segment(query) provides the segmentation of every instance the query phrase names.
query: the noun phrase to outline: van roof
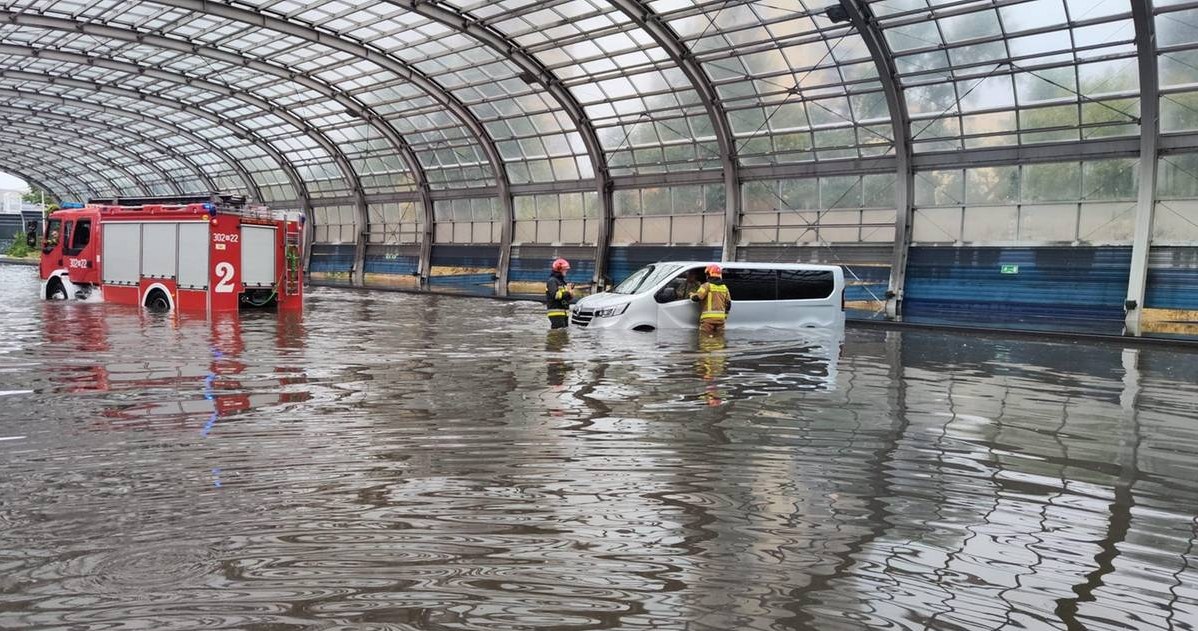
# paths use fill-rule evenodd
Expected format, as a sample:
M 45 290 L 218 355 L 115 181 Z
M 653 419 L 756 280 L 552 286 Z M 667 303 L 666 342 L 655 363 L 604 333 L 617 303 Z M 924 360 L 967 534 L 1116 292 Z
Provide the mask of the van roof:
M 843 269 L 837 265 L 779 262 L 706 261 L 659 261 L 651 264 L 655 265 L 664 264 L 673 264 L 687 266 L 704 266 L 712 264 L 717 264 L 724 268 L 759 269 L 791 269 L 824 270 L 832 271 Z

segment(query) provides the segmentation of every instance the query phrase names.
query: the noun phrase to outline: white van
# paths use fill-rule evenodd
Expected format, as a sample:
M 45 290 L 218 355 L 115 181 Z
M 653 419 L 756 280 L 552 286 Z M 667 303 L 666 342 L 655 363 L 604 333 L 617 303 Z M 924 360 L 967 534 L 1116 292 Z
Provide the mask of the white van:
M 822 327 L 843 325 L 844 274 L 840 266 L 798 264 L 730 262 L 720 263 L 733 303 L 727 322 L 727 328 L 775 327 L 784 328 Z M 700 306 L 686 297 L 688 274 L 692 284 L 705 281 L 705 269 L 711 262 L 660 262 L 640 269 L 610 291 L 584 297 L 571 307 L 571 324 L 576 327 L 629 329 L 647 331 L 658 329 L 698 328 Z

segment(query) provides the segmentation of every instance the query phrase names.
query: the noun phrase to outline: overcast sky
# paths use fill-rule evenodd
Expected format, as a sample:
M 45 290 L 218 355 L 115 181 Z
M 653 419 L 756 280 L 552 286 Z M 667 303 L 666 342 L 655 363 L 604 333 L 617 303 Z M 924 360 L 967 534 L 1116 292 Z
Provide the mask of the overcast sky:
M 28 187 L 24 180 L 6 173 L 0 172 L 0 190 L 18 190 L 25 191 Z

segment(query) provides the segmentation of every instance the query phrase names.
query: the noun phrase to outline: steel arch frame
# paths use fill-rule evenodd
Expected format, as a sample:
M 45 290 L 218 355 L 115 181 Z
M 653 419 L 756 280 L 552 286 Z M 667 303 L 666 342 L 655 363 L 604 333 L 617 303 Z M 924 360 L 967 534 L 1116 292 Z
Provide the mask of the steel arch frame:
M 1142 333 L 1142 317 L 1147 288 L 1147 277 L 1155 208 L 1157 171 L 1161 140 L 1159 114 L 1159 80 L 1156 51 L 1154 8 L 1152 0 L 1132 0 L 1132 17 L 1135 29 L 1140 88 L 1140 120 L 1139 183 L 1128 284 L 1124 306 L 1126 330 L 1137 337 Z
M 152 195 L 152 191 L 143 180 L 122 166 L 103 160 L 93 160 L 88 153 L 86 161 L 82 156 L 77 156 L 76 162 L 106 180 L 117 195 L 125 194 L 129 187 L 118 186 L 116 177 L 123 177 L 128 180 L 135 194 Z M 54 153 L 59 147 L 55 145 L 52 139 L 31 138 L 23 135 L 17 130 L 0 129 L 0 142 L 6 142 L 9 146 L 16 145 L 21 145 L 34 149 L 38 149 L 56 157 L 61 154 Z M 112 149 L 111 145 L 105 145 L 105 149 Z
M 416 155 L 402 135 L 373 110 L 351 95 L 308 75 L 277 67 L 271 63 L 214 47 L 182 41 L 162 35 L 135 29 L 18 12 L 0 10 L 0 20 L 54 30 L 77 32 L 116 40 L 149 45 L 177 52 L 210 58 L 221 62 L 252 69 L 277 78 L 296 82 L 324 96 L 331 98 L 381 134 L 396 150 L 411 172 L 418 192 L 425 206 L 426 219 L 431 219 L 433 212 L 426 172 Z M 346 169 L 347 181 L 359 207 L 360 233 L 369 233 L 369 216 L 360 176 L 348 159 L 339 168 Z M 68 53 L 55 49 L 42 49 L 49 51 L 42 56 L 56 59 L 65 55 L 80 56 L 117 63 L 125 63 L 106 57 L 92 57 Z M 321 145 L 321 137 L 332 146 L 337 146 L 305 122 L 306 133 Z M 278 115 L 280 110 L 290 111 L 259 97 L 252 97 L 268 104 L 266 110 Z M 187 77 L 187 83 L 211 82 Z M 331 150 L 326 149 L 335 160 L 340 149 Z M 355 265 L 355 269 L 362 269 L 362 263 L 360 259 Z M 234 89 L 234 94 L 238 96 L 248 94 Z M 361 244 L 361 255 L 364 251 L 367 237 Z M 185 77 L 177 73 L 167 73 Z
M 514 213 L 510 178 L 495 142 L 480 121 L 461 100 L 430 77 L 402 60 L 376 47 L 309 25 L 271 14 L 241 8 L 224 2 L 209 0 L 156 0 L 158 4 L 211 15 L 293 36 L 299 39 L 329 47 L 377 64 L 419 88 L 455 116 L 474 136 L 491 164 L 504 221 L 504 243 L 511 243 Z M 510 263 L 510 248 L 501 246 L 500 259 L 498 267 L 496 293 L 503 296 L 507 293 L 507 274 Z M 431 204 L 427 207 L 426 221 L 431 227 L 434 219 Z M 361 229 L 358 240 L 364 245 L 363 235 L 369 232 Z M 368 216 L 363 218 L 362 229 L 367 227 Z
M 562 107 L 580 135 L 592 164 L 601 213 L 601 222 L 596 247 L 594 282 L 601 283 L 606 273 L 607 258 L 613 214 L 611 203 L 611 178 L 606 159 L 594 125 L 580 103 L 559 78 L 522 46 L 471 14 L 442 6 L 437 0 L 385 0 L 385 2 L 405 9 L 470 36 L 499 53 L 538 82 Z M 509 249 L 513 246 L 510 242 L 504 246 Z
M 68 188 L 67 192 L 76 195 L 86 193 L 85 197 L 95 196 L 97 192 L 89 183 L 78 175 L 68 170 L 61 165 L 65 163 L 78 168 L 86 168 L 72 158 L 60 159 L 57 163 L 48 161 L 42 156 L 16 151 L 10 147 L 9 149 L 10 155 L 16 156 L 39 167 L 39 172 L 45 172 L 56 176 L 61 185 L 65 182 L 64 188 Z M 70 181 L 74 182 L 74 188 L 70 188 Z
M 901 313 L 914 210 L 914 171 L 912 167 L 912 149 L 909 112 L 898 81 L 892 53 L 884 36 L 867 7 L 860 4 L 858 0 L 838 0 L 849 16 L 851 23 L 865 43 L 874 61 L 889 111 L 893 133 L 896 178 L 895 193 L 896 215 L 893 253 L 885 305 L 888 315 L 895 317 Z
M 32 159 L 34 155 L 41 155 L 47 158 L 43 163 L 48 164 L 50 159 L 67 161 L 62 155 L 53 151 L 57 148 L 43 140 L 31 140 L 24 138 L 17 134 L 0 129 L 0 141 L 7 145 L 6 150 L 11 151 L 17 146 L 37 152 L 19 154 L 28 159 Z M 135 189 L 138 185 L 137 181 L 132 179 L 128 174 L 121 169 L 105 166 L 102 171 L 97 165 L 103 162 L 85 160 L 79 156 L 71 156 L 69 163 L 88 173 L 93 175 L 107 185 L 114 195 L 125 194 L 125 187 L 119 186 L 113 176 L 122 175 L 129 178 Z M 96 195 L 106 194 L 88 186 L 89 194 Z M 87 186 L 88 182 L 77 174 L 76 179 Z M 151 194 L 148 190 L 142 188 L 142 194 Z
M 232 131 L 234 135 L 260 148 L 278 162 L 283 170 L 295 171 L 294 165 L 281 153 L 255 132 L 224 116 L 157 94 L 144 92 L 117 85 L 75 79 L 68 77 L 23 71 L 0 69 L 0 78 L 14 78 L 20 80 L 84 89 L 99 93 L 106 93 L 131 99 L 144 101 L 191 114 Z M 280 113 L 265 111 L 284 118 Z M 335 161 L 337 154 L 331 154 Z M 295 177 L 299 179 L 297 171 Z
M 128 137 L 131 141 L 144 144 L 157 150 L 164 156 L 178 161 L 192 171 L 201 182 L 210 190 L 216 190 L 215 183 L 205 171 L 184 154 L 175 152 L 159 142 L 155 139 L 98 121 L 92 121 L 59 113 L 40 111 L 29 108 L 24 108 L 5 103 L 0 103 L 0 117 L 7 113 L 16 113 L 27 117 L 18 119 L 23 122 L 30 122 L 39 118 L 58 121 L 84 128 L 94 128 L 122 136 Z
M 4 161 L 0 160 L 0 170 L 19 177 L 24 180 L 28 184 L 33 184 L 43 191 L 54 201 L 61 203 L 61 199 L 56 189 L 64 188 L 61 184 L 52 180 L 45 179 L 44 177 L 36 178 L 30 176 L 7 165 Z M 45 182 L 50 182 L 56 184 L 56 188 L 45 186 Z
M 6 94 L 0 93 L 0 107 L 11 104 L 4 102 L 4 96 L 14 96 L 21 99 L 78 109 L 98 111 L 112 116 L 128 118 L 143 123 L 156 126 L 183 137 L 203 147 L 229 165 L 245 183 L 248 191 L 256 197 L 261 198 L 261 192 L 256 182 L 237 160 L 207 140 L 181 127 L 146 115 L 79 100 L 21 90 L 10 90 Z M 36 112 L 34 108 L 27 108 L 31 111 Z
M 233 135 L 262 150 L 278 163 L 281 169 L 293 182 L 302 201 L 309 202 L 306 186 L 290 162 L 283 157 L 275 148 L 259 138 L 256 134 L 236 123 L 202 109 L 157 95 L 149 94 L 121 87 L 67 78 L 20 71 L 18 76 L 21 80 L 83 89 L 102 94 L 108 94 L 128 99 L 144 101 L 193 115 L 230 131 Z M 54 102 L 67 106 L 84 104 L 88 102 L 54 95 L 45 95 Z M 250 180 L 257 195 L 261 199 L 260 190 L 252 178 L 234 158 L 229 157 L 230 162 Z M 153 117 L 117 109 L 116 111 L 128 116 L 134 116 L 143 121 L 160 121 Z M 42 95 L 9 88 L 9 94 L 20 94 L 24 99 Z M 0 70 L 0 78 L 13 75 L 14 71 Z M 172 130 L 182 130 L 171 123 Z M 114 109 L 100 105 L 108 112 Z M 199 137 L 189 133 L 189 137 Z M 205 142 L 205 147 L 212 144 Z
M 273 115 L 285 121 L 317 143 L 330 157 L 342 172 L 342 176 L 349 188 L 359 212 L 359 234 L 368 228 L 366 221 L 361 218 L 367 215 L 367 203 L 360 179 L 345 154 L 330 140 L 303 119 L 260 98 L 228 87 L 201 79 L 193 79 L 173 72 L 154 69 L 129 62 L 56 51 L 55 59 L 68 63 L 99 66 L 133 75 L 144 75 L 181 85 L 190 85 L 256 107 L 264 113 Z M 74 79 L 67 77 L 25 71 L 0 69 L 0 78 L 13 77 L 36 81 L 41 77 L 49 78 L 51 84 L 58 84 L 101 92 L 100 87 L 111 88 L 129 92 L 138 98 L 188 111 L 232 130 L 240 137 L 254 137 L 253 143 L 279 161 L 282 168 L 293 171 L 298 181 L 298 172 L 288 158 L 255 132 L 224 116 L 156 94 L 133 90 L 120 85 Z M 357 285 L 362 283 L 362 266 L 357 264 L 354 275 Z M 364 240 L 357 239 L 363 261 L 365 245 Z M 29 49 L 34 57 L 40 56 L 33 47 L 13 47 Z M 304 197 L 308 196 L 305 188 Z
M 648 33 L 687 77 L 698 95 L 711 120 L 720 153 L 725 191 L 725 212 L 724 241 L 722 245 L 722 258 L 729 261 L 735 260 L 739 234 L 739 226 L 742 207 L 742 194 L 740 188 L 740 168 L 736 154 L 736 143 L 727 114 L 713 84 L 692 53 L 673 30 L 642 0 L 610 0 L 611 4 L 620 10 L 635 24 Z
M 125 157 L 157 174 L 161 181 L 176 194 L 180 194 L 182 190 L 175 181 L 165 171 L 154 165 L 152 161 L 146 161 L 130 151 L 107 140 L 100 141 L 105 146 L 105 150 L 113 151 Z M 27 120 L 16 121 L 4 119 L 6 126 L 22 129 L 27 129 L 35 133 L 45 133 L 53 139 L 62 137 L 64 133 L 69 137 L 73 137 L 69 130 L 65 130 Z M 117 164 L 112 164 L 112 167 L 124 173 L 134 181 L 139 183 L 147 195 L 151 195 L 150 184 L 140 176 Z

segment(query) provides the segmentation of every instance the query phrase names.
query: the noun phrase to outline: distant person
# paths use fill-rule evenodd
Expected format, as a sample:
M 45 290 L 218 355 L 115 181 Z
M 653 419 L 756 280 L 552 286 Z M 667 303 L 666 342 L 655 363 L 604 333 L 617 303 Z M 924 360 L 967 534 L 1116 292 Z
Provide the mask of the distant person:
M 31 248 L 36 247 L 38 233 L 39 231 L 37 222 L 33 221 L 29 221 L 26 225 L 26 232 L 25 236 L 26 240 L 26 245 Z
M 551 268 L 551 274 L 546 284 L 546 297 L 547 315 L 550 321 L 552 329 L 568 328 L 570 303 L 573 298 L 574 285 L 566 282 L 565 277 L 571 267 L 567 260 L 559 258 L 553 261 Z
M 727 317 L 732 305 L 730 294 L 722 279 L 722 268 L 716 264 L 711 264 L 706 267 L 707 282 L 703 283 L 691 296 L 692 301 L 701 303 L 702 307 L 699 325 L 700 333 L 706 335 L 722 335 L 724 331 Z

